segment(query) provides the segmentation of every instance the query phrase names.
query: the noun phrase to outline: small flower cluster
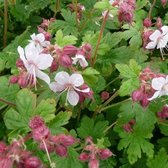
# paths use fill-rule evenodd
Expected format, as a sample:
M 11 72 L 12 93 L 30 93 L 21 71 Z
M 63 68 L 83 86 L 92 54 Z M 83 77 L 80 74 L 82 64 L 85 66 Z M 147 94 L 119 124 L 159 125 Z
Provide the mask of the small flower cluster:
M 87 43 L 77 47 L 73 45 L 67 45 L 61 48 L 58 44 L 53 45 L 50 43 L 51 35 L 47 32 L 50 23 L 51 23 L 55 20 L 53 19 L 48 20 L 44 19 L 38 29 L 40 34 L 35 34 L 35 33 L 31 35 L 31 40 L 29 40 L 29 44 L 23 49 L 22 47 L 18 46 L 18 51 L 20 58 L 16 61 L 16 65 L 19 71 L 19 75 L 14 75 L 10 77 L 10 83 L 14 84 L 16 83 L 22 88 L 29 87 L 33 87 L 37 88 L 37 78 L 39 78 L 48 84 L 51 90 L 58 93 L 63 91 L 67 91 L 67 99 L 70 104 L 74 106 L 79 102 L 83 102 L 87 98 L 92 98 L 93 93 L 89 87 L 85 84 L 82 76 L 78 73 L 78 69 L 84 69 L 89 65 L 87 61 L 91 59 L 92 49 L 91 45 Z M 55 82 L 51 83 L 50 78 L 46 70 L 49 69 L 51 73 L 57 71 L 59 67 L 74 72 L 70 77 L 67 72 L 63 71 L 56 74 L 55 78 Z
M 86 138 L 86 144 L 84 148 L 82 153 L 80 154 L 79 159 L 84 162 L 88 162 L 88 164 L 89 168 L 99 168 L 99 160 L 104 160 L 109 158 L 109 157 L 114 155 L 109 149 L 105 148 L 99 148 L 95 143 L 94 145 L 93 141 L 91 137 L 87 137 L 89 138 Z
M 145 18 L 143 22 L 144 28 L 144 30 L 142 34 L 143 46 L 146 49 L 155 49 L 155 47 L 158 49 L 160 49 L 161 54 L 163 61 L 164 59 L 163 55 L 165 55 L 164 48 L 167 50 L 168 36 L 168 26 L 164 26 L 162 25 L 162 21 L 160 17 L 157 18 L 155 25 L 158 29 L 154 31 L 152 30 L 154 29 L 150 28 L 152 25 L 152 23 L 151 18 L 147 17 L 149 18 Z
M 164 105 L 161 111 L 157 113 L 157 116 L 161 119 L 167 119 L 168 117 L 168 105 Z
M 118 14 L 118 18 L 119 22 L 122 22 L 120 23 L 124 22 L 128 23 L 132 23 L 134 15 L 135 6 L 136 2 L 135 0 L 124 0 L 122 1 L 118 1 L 118 5 L 116 2 L 116 6 L 117 4 L 119 8 Z
M 133 91 L 132 96 L 131 96 L 133 101 L 136 102 L 140 102 L 140 103 L 142 107 L 146 107 L 148 106 L 150 101 L 154 99 L 163 95 L 164 95 L 168 94 L 167 84 L 168 78 L 163 74 L 155 74 L 150 68 L 146 68 L 140 73 L 139 77 L 140 83 L 140 88 L 137 90 Z
M 62 157 L 66 157 L 67 155 L 67 148 L 72 145 L 76 142 L 75 138 L 70 135 L 61 134 L 59 135 L 52 135 L 49 130 L 47 126 L 45 124 L 43 120 L 40 116 L 36 116 L 30 120 L 29 127 L 31 128 L 32 132 L 32 138 L 39 144 L 39 148 L 44 151 L 46 151 L 49 153 L 54 152 L 58 155 Z
M 135 119 L 131 119 L 129 122 L 123 125 L 123 129 L 127 132 L 129 133 L 133 131 L 133 126 L 134 126 L 136 122 Z
M 0 167 L 3 168 L 14 168 L 12 167 L 21 168 L 21 167 L 28 168 L 42 168 L 43 166 L 42 162 L 37 158 L 39 157 L 32 156 L 31 152 L 24 149 L 24 145 L 21 138 L 20 142 L 19 139 L 17 142 L 16 140 L 11 143 L 11 144 L 7 146 L 5 143 L 1 142 L 0 143 Z

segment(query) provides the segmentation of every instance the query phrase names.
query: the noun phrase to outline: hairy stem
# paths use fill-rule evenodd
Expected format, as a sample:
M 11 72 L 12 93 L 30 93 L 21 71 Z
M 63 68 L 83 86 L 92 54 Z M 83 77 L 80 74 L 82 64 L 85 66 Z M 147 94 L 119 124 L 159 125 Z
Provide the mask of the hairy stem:
M 108 17 L 109 11 L 107 11 L 102 23 L 100 31 L 97 42 L 95 50 L 93 57 L 92 63 L 92 67 L 93 67 L 95 63 L 97 58 L 97 54 L 100 43 L 102 37 L 106 22 Z
M 52 162 L 50 158 L 50 157 L 46 144 L 44 140 L 42 140 L 43 143 L 45 148 L 48 159 L 49 163 L 51 168 L 56 168 L 56 167 L 55 163 Z
M 0 102 L 2 102 L 10 106 L 15 107 L 16 107 L 16 104 L 13 103 L 8 101 L 1 98 L 0 97 Z
M 3 42 L 3 47 L 5 48 L 6 47 L 7 39 L 7 35 L 8 21 L 8 0 L 4 0 L 4 29 Z
M 148 18 L 152 19 L 151 18 L 152 11 L 155 5 L 156 1 L 157 0 L 153 0 L 153 2 L 151 6 L 148 14 Z
M 79 26 L 78 17 L 78 8 L 77 4 L 78 6 L 78 1 L 76 0 L 74 0 L 72 1 L 74 6 L 76 17 L 76 25 L 78 30 L 79 30 Z

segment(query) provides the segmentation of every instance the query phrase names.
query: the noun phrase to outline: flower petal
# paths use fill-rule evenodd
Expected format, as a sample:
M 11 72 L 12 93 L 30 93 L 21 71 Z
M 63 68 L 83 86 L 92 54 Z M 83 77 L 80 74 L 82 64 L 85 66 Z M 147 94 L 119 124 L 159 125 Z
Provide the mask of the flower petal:
M 156 91 L 152 97 L 148 99 L 150 101 L 156 98 L 162 96 L 160 94 L 161 92 L 160 91 Z
M 25 48 L 25 54 L 28 61 L 30 61 L 37 62 L 39 59 L 39 51 L 35 46 L 33 43 L 29 43 Z
M 162 33 L 162 35 L 166 35 L 168 32 L 168 26 L 163 26 L 161 27 Z
M 51 55 L 49 54 L 40 54 L 39 60 L 37 60 L 37 64 L 36 64 L 39 69 L 44 70 L 51 66 L 53 59 Z
M 23 62 L 26 67 L 27 67 L 27 61 L 25 57 L 24 50 L 22 47 L 18 46 L 17 50 L 19 54 L 20 58 Z
M 82 89 L 82 90 L 75 87 L 74 88 L 75 90 L 79 92 L 87 93 L 90 92 L 90 88 Z
M 52 82 L 49 86 L 52 91 L 55 92 L 61 92 L 66 88 L 64 86 L 59 84 L 56 82 Z
M 54 78 L 56 82 L 57 82 L 61 85 L 64 85 L 68 83 L 69 81 L 70 76 L 69 75 L 67 72 L 61 71 L 62 72 L 58 72 L 55 77 L 56 78 Z
M 157 41 L 153 41 L 149 42 L 145 48 L 148 49 L 154 49 L 156 47 L 157 43 Z
M 48 75 L 41 71 L 37 69 L 36 70 L 36 76 L 47 83 L 48 85 L 50 83 L 50 79 Z
M 73 106 L 77 105 L 77 104 L 79 101 L 79 95 L 73 90 L 69 90 L 67 94 L 67 99 L 69 103 Z
M 40 34 L 37 34 L 34 40 L 36 40 L 40 42 L 40 43 L 44 41 L 45 41 L 45 37 L 43 33 L 38 33 Z
M 70 77 L 70 83 L 71 83 L 76 87 L 78 87 L 84 84 L 84 82 L 83 78 L 81 74 L 72 74 Z
M 162 77 L 158 77 L 160 78 L 153 78 L 152 80 L 152 84 L 151 85 L 153 89 L 157 90 L 161 90 L 164 85 L 166 81 L 166 79 Z
M 158 37 L 162 36 L 161 35 L 161 32 L 159 30 L 155 30 L 150 36 L 149 39 L 153 41 L 157 41 Z

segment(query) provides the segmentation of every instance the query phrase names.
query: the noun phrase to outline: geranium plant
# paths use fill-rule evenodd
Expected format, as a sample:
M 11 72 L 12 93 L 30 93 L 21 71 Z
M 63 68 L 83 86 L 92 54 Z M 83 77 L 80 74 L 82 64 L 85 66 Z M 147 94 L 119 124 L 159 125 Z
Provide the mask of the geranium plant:
M 0 133 L 0 168 L 107 168 L 168 168 L 168 150 L 167 146 L 168 140 L 168 107 L 167 103 L 168 87 L 167 51 L 168 47 L 168 10 L 167 0 L 97 0 L 74 0 L 60 1 L 34 0 L 20 1 L 5 0 L 0 2 L 0 15 L 5 16 L 0 19 L 1 24 L 0 35 L 2 44 L 0 48 L 0 121 L 1 128 Z

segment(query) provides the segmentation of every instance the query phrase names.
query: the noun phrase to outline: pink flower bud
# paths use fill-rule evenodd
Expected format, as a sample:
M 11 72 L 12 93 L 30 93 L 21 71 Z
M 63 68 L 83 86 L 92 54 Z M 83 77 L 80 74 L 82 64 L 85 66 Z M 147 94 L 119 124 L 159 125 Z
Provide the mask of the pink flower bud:
M 13 168 L 13 161 L 10 159 L 6 157 L 0 157 L 0 167 L 3 168 Z
M 61 55 L 59 61 L 60 65 L 66 68 L 70 67 L 72 65 L 72 61 L 71 58 L 67 55 Z
M 16 66 L 19 68 L 23 68 L 21 69 L 25 68 L 23 61 L 19 58 L 16 60 Z
M 44 28 L 48 28 L 49 24 L 49 20 L 43 18 L 43 22 L 41 23 L 40 27 Z
M 101 159 L 106 159 L 113 155 L 113 153 L 108 149 L 99 149 L 98 154 Z
M 109 97 L 109 92 L 105 91 L 104 90 L 101 94 L 101 99 L 104 101 L 108 99 Z
M 50 41 L 52 37 L 50 33 L 48 32 L 43 32 L 44 36 L 46 41 Z
M 68 45 L 64 47 L 63 50 L 63 54 L 66 55 L 70 55 L 71 56 L 76 55 L 78 48 L 72 45 Z
M 75 142 L 75 138 L 70 135 L 66 135 L 62 134 L 60 137 L 61 144 L 67 147 L 73 145 Z
M 18 81 L 19 77 L 17 76 L 11 76 L 9 82 L 11 84 L 16 84 Z
M 162 20 L 159 16 L 156 21 L 156 26 L 159 30 L 161 28 L 163 24 L 162 25 Z
M 45 126 L 41 126 L 37 128 L 32 130 L 32 135 L 33 139 L 37 141 L 42 141 L 40 140 L 45 139 L 49 137 L 50 133 L 49 129 Z
M 142 34 L 142 36 L 143 44 L 144 50 L 146 46 L 150 41 L 149 36 L 150 38 L 150 35 L 154 32 L 151 30 L 146 30 L 148 31 L 144 31 Z
M 22 76 L 19 76 L 18 83 L 19 86 L 23 88 L 25 88 L 27 85 L 27 81 L 24 75 L 20 75 Z
M 4 154 L 2 153 L 5 152 L 7 148 L 6 144 L 4 142 L 0 142 L 0 154 Z
M 161 0 L 161 3 L 164 8 L 167 4 L 167 0 Z
M 36 157 L 31 157 L 27 159 L 26 159 L 24 164 L 25 168 L 41 168 L 42 166 L 41 161 Z
M 119 22 L 124 22 L 131 23 L 133 20 L 133 10 L 132 5 L 131 7 L 128 3 L 124 2 L 121 4 L 120 5 L 118 14 L 118 18 Z
M 44 121 L 40 116 L 36 116 L 32 118 L 29 123 L 29 127 L 32 129 L 36 129 L 37 128 L 45 125 L 44 122 Z
M 133 101 L 136 102 L 142 100 L 143 96 L 143 93 L 141 89 L 139 89 L 134 91 L 133 91 L 131 96 Z
M 130 124 L 128 123 L 126 124 L 124 124 L 123 127 L 124 130 L 129 133 L 133 131 L 133 130 Z
M 89 162 L 89 168 L 99 168 L 99 161 L 96 159 L 91 159 Z
M 49 153 L 53 152 L 55 150 L 54 146 L 55 145 L 49 142 L 50 141 L 45 140 L 45 145 L 44 144 L 43 142 L 40 142 L 39 147 L 41 150 L 46 151 L 46 150 L 45 146 L 46 145 L 47 149 Z
M 88 161 L 90 157 L 88 153 L 82 152 L 79 157 L 79 160 L 86 162 Z
M 145 18 L 143 22 L 143 25 L 148 28 L 152 26 L 152 23 L 150 18 Z
M 91 52 L 92 50 L 92 46 L 88 43 L 87 43 L 82 46 L 82 50 L 85 52 Z
M 149 105 L 150 101 L 148 99 L 147 95 L 145 93 L 141 101 L 140 102 L 141 106 L 145 108 L 146 107 Z
M 129 122 L 130 125 L 133 126 L 134 126 L 136 122 L 135 119 L 131 119 Z
M 168 105 L 164 105 L 166 106 L 163 106 L 162 111 L 157 113 L 158 117 L 162 119 L 164 119 L 168 118 Z
M 50 72 L 53 72 L 57 70 L 59 65 L 58 64 L 54 59 L 53 61 L 50 68 Z
M 61 157 L 66 157 L 67 155 L 67 148 L 65 146 L 61 145 L 57 145 L 55 148 L 55 150 L 56 154 L 57 154 Z

